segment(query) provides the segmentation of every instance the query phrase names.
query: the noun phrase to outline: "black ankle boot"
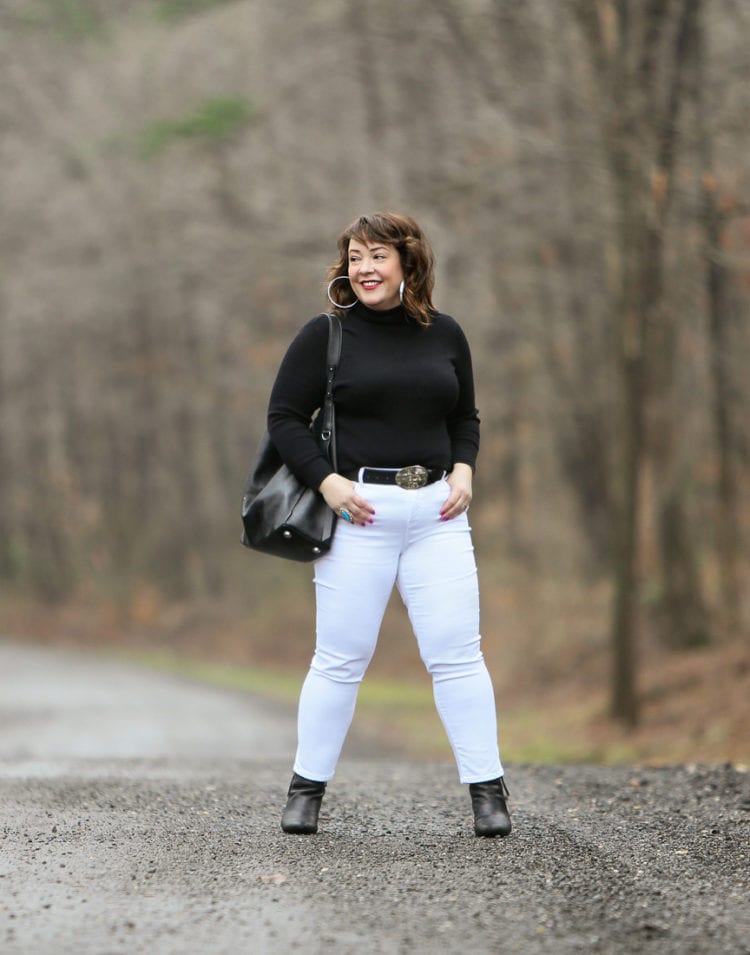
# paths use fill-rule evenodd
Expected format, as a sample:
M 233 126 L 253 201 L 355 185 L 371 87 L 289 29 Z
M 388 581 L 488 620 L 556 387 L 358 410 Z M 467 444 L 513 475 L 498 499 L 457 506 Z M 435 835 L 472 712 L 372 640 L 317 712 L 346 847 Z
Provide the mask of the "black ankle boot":
M 321 803 L 326 787 L 326 783 L 306 779 L 294 773 L 288 792 L 288 800 L 282 816 L 281 827 L 286 833 L 303 834 L 315 834 L 318 829 L 318 817 Z
M 476 836 L 507 836 L 511 831 L 512 826 L 506 802 L 509 792 L 503 776 L 491 781 L 470 784 L 469 787 L 474 815 L 475 831 Z

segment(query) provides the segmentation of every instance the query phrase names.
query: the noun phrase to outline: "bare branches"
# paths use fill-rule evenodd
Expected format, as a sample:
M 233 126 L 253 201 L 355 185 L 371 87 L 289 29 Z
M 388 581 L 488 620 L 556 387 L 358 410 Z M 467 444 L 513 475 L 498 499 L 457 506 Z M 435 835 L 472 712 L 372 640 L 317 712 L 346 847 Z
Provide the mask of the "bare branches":
M 464 323 L 475 353 L 483 438 L 479 501 L 489 549 L 513 532 L 518 554 L 540 573 L 568 574 L 574 585 L 612 572 L 613 530 L 629 534 L 627 555 L 630 626 L 661 628 L 656 612 L 667 576 L 656 528 L 663 525 L 691 559 L 713 620 L 719 599 L 703 569 L 715 560 L 714 528 L 703 518 L 719 484 L 716 430 L 725 426 L 708 412 L 718 388 L 719 365 L 709 374 L 711 347 L 745 367 L 747 338 L 710 332 L 701 277 L 712 263 L 725 283 L 722 317 L 747 311 L 748 88 L 747 11 L 733 0 L 475 0 L 376 5 L 190 2 L 170 5 L 178 17 L 155 19 L 153 4 L 96 4 L 107 29 L 95 38 L 62 40 L 33 29 L 3 36 L 0 204 L 5 424 L 0 459 L 19 463 L 0 490 L 0 523 L 17 550 L 39 531 L 15 505 L 26 494 L 25 476 L 36 463 L 40 494 L 62 473 L 72 520 L 69 581 L 155 580 L 174 593 L 220 589 L 236 572 L 226 542 L 234 539 L 233 506 L 284 341 L 323 304 L 322 279 L 336 231 L 358 211 L 386 206 L 406 208 L 424 222 L 438 250 L 438 305 Z M 730 455 L 736 468 L 749 416 L 731 411 Z M 178 523 L 196 505 L 202 509 L 193 540 Z M 689 71 L 702 40 L 707 50 L 700 82 Z M 143 132 L 151 132 L 152 159 L 138 155 Z M 734 403 L 748 396 L 733 369 Z

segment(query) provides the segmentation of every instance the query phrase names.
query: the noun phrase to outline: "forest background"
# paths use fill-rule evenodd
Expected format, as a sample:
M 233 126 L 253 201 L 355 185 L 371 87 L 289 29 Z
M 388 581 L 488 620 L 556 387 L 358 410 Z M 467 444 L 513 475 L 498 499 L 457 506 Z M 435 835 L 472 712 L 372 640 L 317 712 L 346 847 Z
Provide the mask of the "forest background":
M 437 305 L 460 320 L 472 345 L 483 436 L 471 516 L 479 560 L 485 654 L 496 682 L 506 757 L 511 759 L 690 760 L 749 762 L 750 750 L 749 564 L 750 478 L 750 354 L 750 4 L 735 0 L 307 0 L 4 0 L 0 4 L 0 626 L 4 635 L 137 650 L 140 658 L 292 700 L 301 682 L 313 641 L 311 569 L 244 552 L 239 542 L 242 489 L 278 363 L 297 328 L 326 306 L 323 279 L 339 230 L 361 212 L 389 209 L 414 214 L 433 240 L 438 260 Z M 403 610 L 395 597 L 361 699 L 362 729 L 412 752 L 446 754 L 430 693 Z

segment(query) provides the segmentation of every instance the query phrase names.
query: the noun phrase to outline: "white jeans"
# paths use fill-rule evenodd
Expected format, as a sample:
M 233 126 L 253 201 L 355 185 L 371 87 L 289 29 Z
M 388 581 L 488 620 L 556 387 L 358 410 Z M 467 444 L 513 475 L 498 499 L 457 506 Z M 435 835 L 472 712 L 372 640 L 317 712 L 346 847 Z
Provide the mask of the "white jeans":
M 432 678 L 435 703 L 454 753 L 461 783 L 488 781 L 503 774 L 498 747 L 494 692 L 480 647 L 478 580 L 467 514 L 445 522 L 439 519 L 439 508 L 451 490 L 445 479 L 420 489 L 406 490 L 394 485 L 359 484 L 356 491 L 375 507 L 374 523 L 363 528 L 339 520 L 330 553 L 315 563 L 317 618 L 316 650 L 300 696 L 295 772 L 308 779 L 327 781 L 332 778 L 354 713 L 358 688 L 373 654 L 386 605 L 396 582 L 408 611 L 421 656 Z

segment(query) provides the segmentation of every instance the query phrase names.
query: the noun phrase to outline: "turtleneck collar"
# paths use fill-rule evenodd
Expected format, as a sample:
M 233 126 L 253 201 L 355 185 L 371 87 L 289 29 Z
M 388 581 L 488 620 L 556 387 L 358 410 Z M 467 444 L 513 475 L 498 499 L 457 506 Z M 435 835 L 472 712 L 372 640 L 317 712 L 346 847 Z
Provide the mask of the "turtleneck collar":
M 367 307 L 359 301 L 351 310 L 352 314 L 374 324 L 387 325 L 401 325 L 409 322 L 409 318 L 403 306 L 400 304 L 394 308 L 386 310 L 374 310 Z

